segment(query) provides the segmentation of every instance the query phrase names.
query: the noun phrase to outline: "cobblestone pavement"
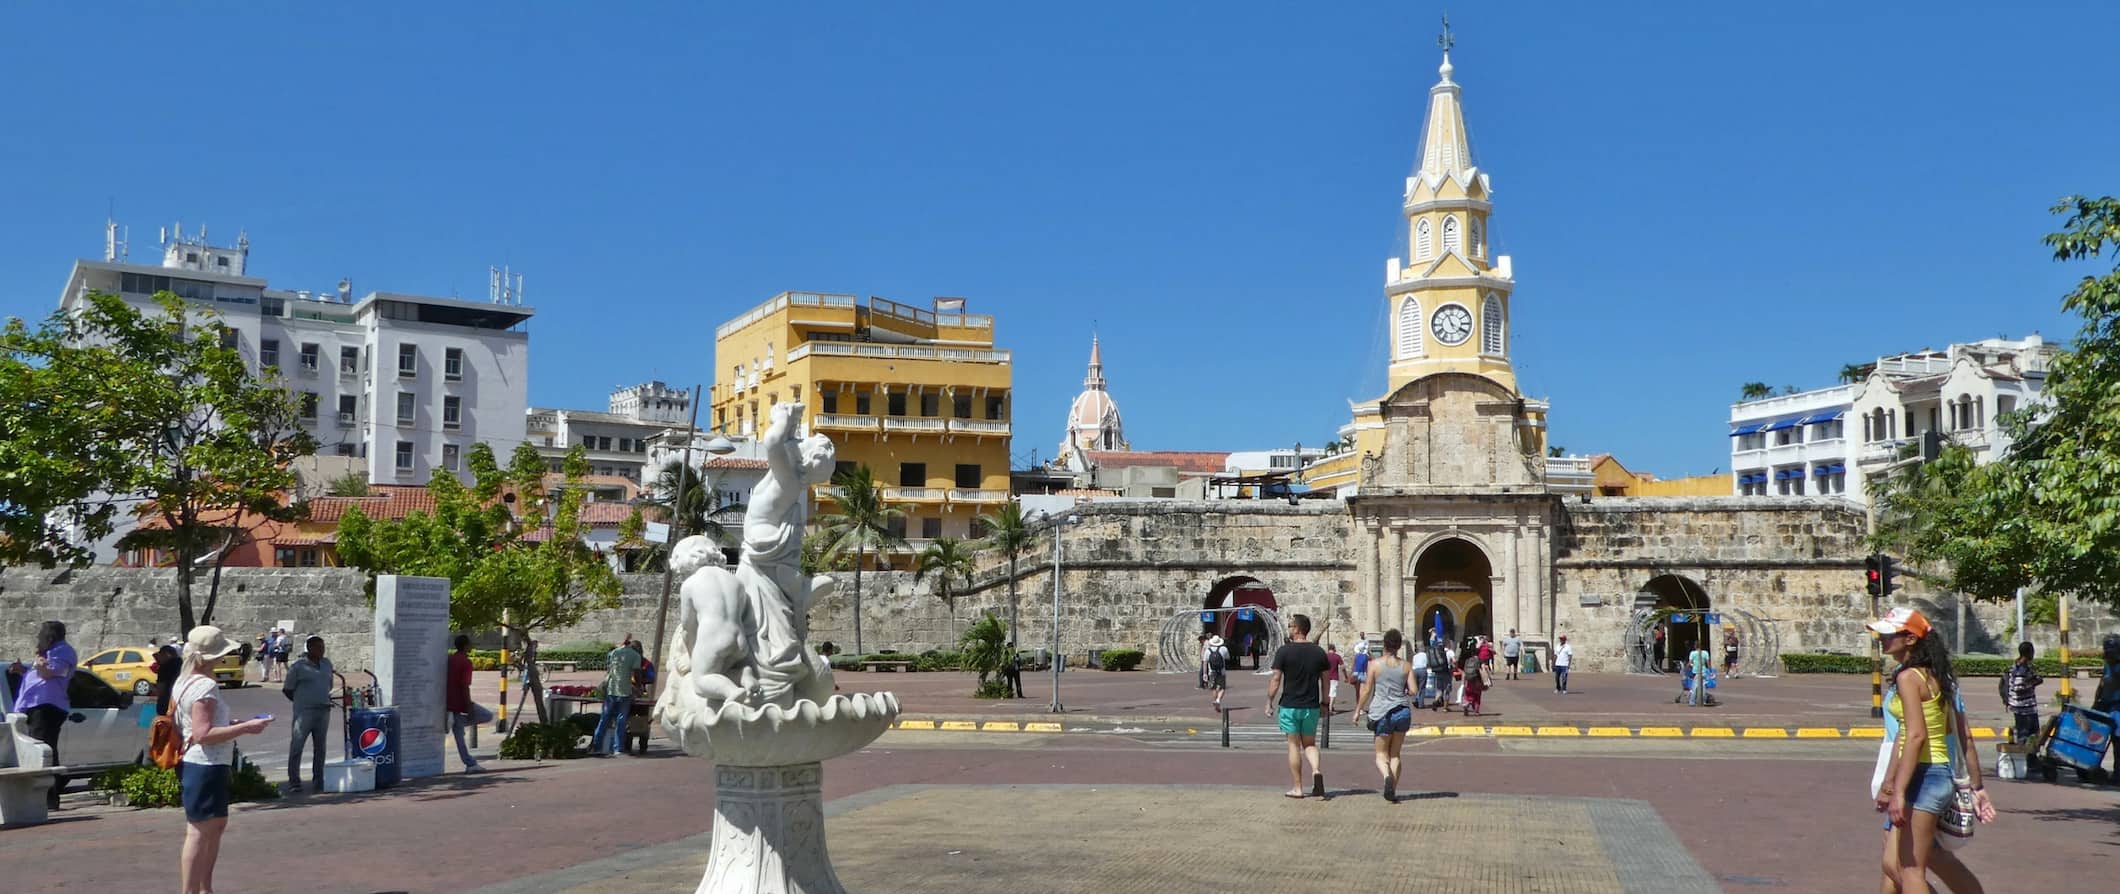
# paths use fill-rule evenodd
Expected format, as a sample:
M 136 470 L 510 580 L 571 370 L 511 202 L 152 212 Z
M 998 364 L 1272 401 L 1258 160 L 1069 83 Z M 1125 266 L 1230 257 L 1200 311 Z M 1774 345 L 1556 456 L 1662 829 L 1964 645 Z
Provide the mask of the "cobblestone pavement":
M 1345 791 L 1330 802 L 1294 802 L 1255 788 L 1072 785 L 990 787 L 902 786 L 883 789 L 827 820 L 838 875 L 850 890 L 880 894 L 982 889 L 999 883 L 1010 892 L 1168 892 L 1359 887 L 1363 891 L 1581 892 L 1587 894 L 1676 894 L 1720 890 L 1646 804 L 1624 799 L 1545 798 L 1443 793 L 1388 804 L 1371 792 Z M 625 894 L 679 891 L 699 883 L 705 838 L 701 835 L 629 860 L 493 886 L 479 894 Z M 1227 818 L 1281 839 L 1258 848 L 1218 841 L 1202 818 Z M 996 829 L 1019 823 L 1037 829 L 1036 846 Z

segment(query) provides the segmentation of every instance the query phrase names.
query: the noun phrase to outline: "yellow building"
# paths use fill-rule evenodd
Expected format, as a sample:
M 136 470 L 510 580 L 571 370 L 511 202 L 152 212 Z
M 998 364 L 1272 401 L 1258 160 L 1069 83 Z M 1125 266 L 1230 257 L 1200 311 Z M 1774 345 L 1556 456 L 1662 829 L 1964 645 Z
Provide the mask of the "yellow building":
M 936 298 L 930 310 L 872 297 L 865 304 L 852 295 L 785 292 L 719 326 L 716 332 L 716 378 L 709 401 L 711 429 L 732 436 L 756 436 L 780 401 L 801 401 L 807 431 L 826 433 L 835 441 L 841 469 L 868 465 L 889 502 L 906 511 L 901 534 L 918 548 L 935 536 L 975 537 L 974 519 L 999 508 L 1008 498 L 1012 401 L 1010 352 L 994 348 L 992 316 L 966 313 L 963 298 Z M 816 493 L 819 514 L 834 511 L 822 486 Z

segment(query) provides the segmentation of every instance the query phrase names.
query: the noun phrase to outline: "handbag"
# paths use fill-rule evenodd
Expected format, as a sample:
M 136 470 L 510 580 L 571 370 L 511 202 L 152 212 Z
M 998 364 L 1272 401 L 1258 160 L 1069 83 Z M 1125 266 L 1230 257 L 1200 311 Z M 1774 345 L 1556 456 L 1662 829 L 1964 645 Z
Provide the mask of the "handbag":
M 1952 851 L 1971 841 L 1977 826 L 1977 810 L 1972 780 L 1962 771 L 1964 760 L 1956 705 L 1951 705 L 1946 708 L 1951 713 L 1950 724 L 1954 759 L 1952 764 L 1953 790 L 1938 821 L 1937 834 L 1938 844 Z

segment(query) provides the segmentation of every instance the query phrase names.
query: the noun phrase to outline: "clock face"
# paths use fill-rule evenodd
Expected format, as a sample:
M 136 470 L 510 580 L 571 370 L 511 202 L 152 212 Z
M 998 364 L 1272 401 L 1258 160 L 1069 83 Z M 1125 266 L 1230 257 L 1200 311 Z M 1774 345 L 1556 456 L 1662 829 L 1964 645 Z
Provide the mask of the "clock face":
M 1462 306 L 1453 304 L 1441 307 L 1432 316 L 1431 327 L 1436 339 L 1443 344 L 1453 346 L 1464 343 L 1469 337 L 1472 331 L 1472 318 L 1470 312 Z

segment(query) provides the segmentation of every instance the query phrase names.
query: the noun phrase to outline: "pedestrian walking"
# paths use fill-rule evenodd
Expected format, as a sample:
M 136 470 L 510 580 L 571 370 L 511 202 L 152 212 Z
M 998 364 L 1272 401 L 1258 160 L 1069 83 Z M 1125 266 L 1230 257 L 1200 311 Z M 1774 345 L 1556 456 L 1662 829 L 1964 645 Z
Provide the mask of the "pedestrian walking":
M 1349 676 L 1352 684 L 1358 687 L 1366 682 L 1367 670 L 1372 658 L 1366 639 L 1358 636 L 1351 646 L 1353 653 L 1349 663 Z
M 304 657 L 288 667 L 282 686 L 283 695 L 292 702 L 292 730 L 287 767 L 289 794 L 303 790 L 300 769 L 305 743 L 311 744 L 311 791 L 320 791 L 324 780 L 324 768 L 335 682 L 335 672 L 331 663 L 325 656 L 325 640 L 320 636 L 311 636 L 306 640 Z
M 1007 645 L 1008 652 L 1003 671 L 1005 682 L 1009 685 L 1010 698 L 1025 698 L 1022 677 L 1022 656 L 1014 641 L 1010 641 Z
M 183 665 L 180 646 L 173 642 L 161 646 L 156 653 L 154 666 L 156 699 L 155 710 L 157 716 L 168 716 L 176 682 L 183 673 Z
M 1464 715 L 1475 716 L 1481 713 L 1482 695 L 1486 688 L 1489 676 L 1477 652 L 1468 652 L 1462 660 Z
M 180 854 L 181 891 L 185 894 L 209 894 L 213 889 L 213 874 L 228 816 L 235 739 L 264 731 L 272 719 L 269 714 L 233 724 L 212 670 L 215 661 L 241 648 L 216 627 L 202 624 L 190 631 L 182 655 L 186 673 L 180 677 L 172 706 L 185 746 L 178 768 L 180 794 L 188 827 Z
M 1218 636 L 1211 636 L 1206 640 L 1203 665 L 1208 687 L 1211 693 L 1214 707 L 1220 712 L 1223 698 L 1227 690 L 1226 679 L 1229 662 L 1229 654 L 1222 638 Z
M 1723 659 L 1723 677 L 1728 678 L 1734 678 L 1739 655 L 1739 635 L 1733 626 L 1725 629 L 1722 641 Z
M 1306 796 L 1301 783 L 1301 770 L 1306 760 L 1312 771 L 1309 796 L 1322 798 L 1324 794 L 1323 775 L 1316 740 L 1320 709 L 1324 702 L 1325 679 L 1329 666 L 1324 650 L 1308 640 L 1312 624 L 1307 615 L 1298 613 L 1290 615 L 1289 640 L 1275 651 L 1267 696 L 1267 709 L 1275 712 L 1279 728 L 1287 739 L 1287 756 L 1292 785 L 1285 797 L 1300 799 Z
M 1328 662 L 1327 685 L 1325 708 L 1326 713 L 1337 713 L 1336 705 L 1341 685 L 1345 677 L 1345 660 L 1338 650 L 1325 646 L 1326 657 Z
M 627 642 L 623 642 L 607 654 L 607 677 L 604 688 L 603 713 L 592 734 L 590 754 L 596 756 L 612 756 L 624 751 L 624 738 L 634 699 L 633 673 L 640 667 L 641 655 Z
M 49 766 L 64 766 L 59 746 L 60 736 L 71 712 L 69 684 L 78 663 L 76 651 L 66 640 L 66 628 L 63 622 L 49 619 L 40 625 L 35 642 L 35 656 L 31 664 L 25 667 L 18 665 L 21 680 L 11 712 L 26 715 L 25 725 L 29 736 L 49 746 L 52 750 Z M 67 781 L 67 776 L 61 775 L 55 777 L 46 797 L 48 809 L 58 810 L 60 793 Z
M 1707 678 L 1712 666 L 1713 659 L 1705 642 L 1695 643 L 1695 648 L 1688 654 L 1687 677 L 1691 682 L 1688 702 L 1693 706 L 1701 706 L 1707 702 Z
M 1665 627 L 1661 622 L 1652 627 L 1651 644 L 1651 650 L 1652 670 L 1660 673 L 1664 671 L 1667 646 L 1667 635 Z
M 1996 814 L 1982 783 L 1977 754 L 1965 727 L 1962 702 L 1946 647 L 1919 611 L 1904 607 L 1867 626 L 1881 637 L 1881 648 L 1897 662 L 1886 698 L 1886 742 L 1881 745 L 1878 770 L 1873 776 L 1874 806 L 1886 815 L 1882 863 L 1883 891 L 1928 891 L 1931 871 L 1954 894 L 1984 890 L 1969 868 L 1950 851 L 1936 845 L 1945 814 L 1969 808 L 1964 832 L 1970 834 L 1970 822 L 1990 823 Z M 1918 707 L 1918 718 L 1904 706 L 1910 702 Z
M 1516 681 L 1519 677 L 1519 668 L 1522 652 L 1523 642 L 1516 629 L 1511 628 L 1502 642 L 1502 653 L 1506 669 L 1506 679 Z
M 278 631 L 273 651 L 273 659 L 279 678 L 284 681 L 288 672 L 288 667 L 293 642 L 291 632 L 283 629 Z
M 1553 666 L 1556 692 L 1567 695 L 1569 670 L 1572 664 L 1573 652 L 1566 635 L 1560 635 L 1553 656 Z
M 473 757 L 466 743 L 465 729 L 492 722 L 495 713 L 472 700 L 471 692 L 474 676 L 474 668 L 470 656 L 471 638 L 460 633 L 454 641 L 454 650 L 447 659 L 447 686 L 445 694 L 445 709 L 448 714 L 451 732 L 464 772 L 480 772 L 483 768 Z M 600 737 L 592 741 L 602 742 Z
M 1410 728 L 1412 708 L 1408 688 L 1413 666 L 1399 655 L 1404 642 L 1401 632 L 1392 628 L 1384 634 L 1382 642 L 1383 654 L 1370 662 L 1358 696 L 1357 709 L 1359 715 L 1365 717 L 1373 734 L 1375 763 L 1382 778 L 1382 793 L 1385 800 L 1395 802 L 1402 767 L 1401 758 L 1405 737 Z
M 1490 677 L 1493 669 L 1493 663 L 1496 651 L 1493 641 L 1487 637 L 1483 636 L 1479 638 L 1478 653 L 1481 668 L 1487 672 Z
M 2032 663 L 2035 652 L 2033 644 L 2027 641 L 2019 643 L 2017 659 L 2001 679 L 2000 688 L 2004 702 L 2014 718 L 2010 741 L 2020 744 L 2034 740 L 2040 732 L 2038 688 L 2044 681 Z
M 1201 633 L 1197 640 L 1199 651 L 1199 670 L 1197 676 L 1197 687 L 1203 690 L 1209 688 L 1207 661 L 1209 648 L 1207 644 L 1212 635 L 1205 633 Z

